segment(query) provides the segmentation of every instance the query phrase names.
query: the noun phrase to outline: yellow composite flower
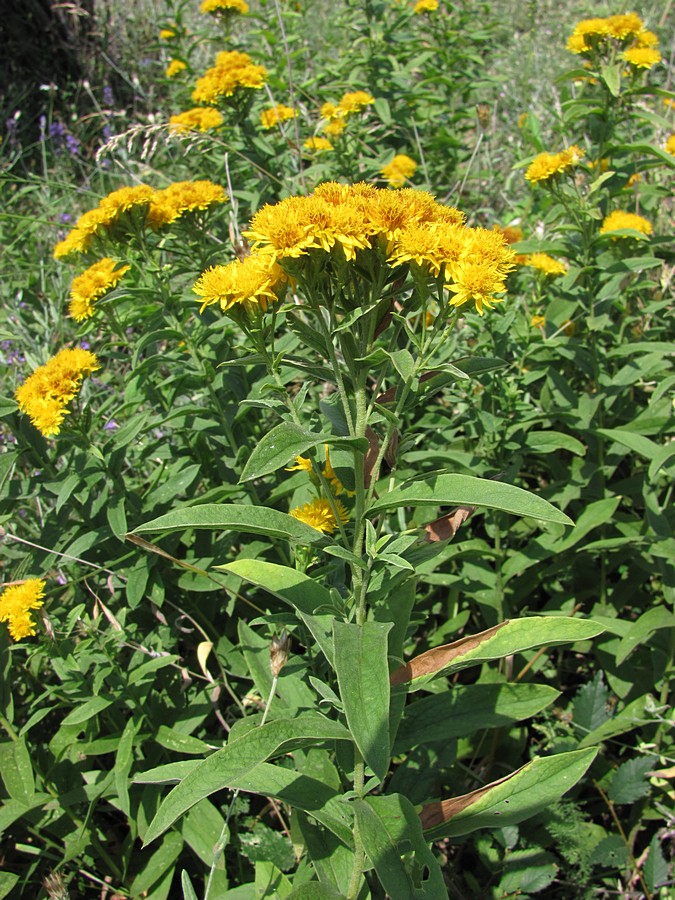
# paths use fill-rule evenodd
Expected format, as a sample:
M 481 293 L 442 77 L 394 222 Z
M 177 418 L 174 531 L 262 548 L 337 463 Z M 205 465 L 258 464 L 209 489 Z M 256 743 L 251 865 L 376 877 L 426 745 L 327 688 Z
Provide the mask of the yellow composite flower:
M 110 257 L 105 257 L 92 265 L 84 272 L 73 279 L 70 290 L 69 314 L 77 321 L 81 321 L 94 315 L 94 302 L 102 297 L 115 287 L 124 274 L 131 268 L 128 264 L 116 269 L 118 263 Z
M 18 641 L 26 637 L 35 635 L 36 622 L 32 618 L 31 611 L 40 609 L 43 605 L 44 589 L 47 582 L 36 578 L 31 578 L 20 583 L 11 585 L 5 588 L 0 596 L 0 622 L 7 622 L 9 632 L 13 640 Z
M 577 165 L 584 155 L 584 150 L 576 145 L 557 153 L 544 152 L 537 155 L 527 168 L 525 178 L 533 184 L 543 181 L 547 181 Z
M 202 0 L 201 9 L 202 13 L 218 13 L 231 11 L 238 12 L 246 15 L 249 11 L 249 7 L 245 0 Z
M 238 88 L 259 89 L 264 86 L 267 76 L 267 70 L 262 66 L 254 64 L 250 56 L 246 53 L 238 51 L 223 51 L 217 54 L 215 66 L 208 69 L 202 77 L 197 80 L 191 97 L 195 103 L 215 104 L 222 98 L 232 96 Z
M 241 233 L 250 241 L 254 242 L 254 248 L 273 255 L 275 259 L 296 258 L 305 255 L 308 249 L 317 246 L 314 237 L 311 233 L 311 225 L 304 214 L 305 208 L 303 197 L 289 197 L 273 205 L 266 205 L 256 212 L 251 221 L 251 227 Z
M 534 268 L 551 276 L 564 275 L 567 271 L 566 266 L 561 262 L 544 253 L 533 253 L 525 256 L 521 264 L 525 266 Z
M 332 534 L 338 526 L 338 522 L 328 499 L 319 498 L 290 511 L 290 515 L 323 533 Z M 340 500 L 334 500 L 335 506 L 341 523 L 345 524 L 348 520 L 350 514 Z
M 177 59 L 172 59 L 164 73 L 167 78 L 172 78 L 176 77 L 179 73 L 187 69 L 187 65 L 184 61 Z
M 438 0 L 417 0 L 414 5 L 413 12 L 417 14 L 436 11 L 439 5 Z
M 675 155 L 675 134 L 671 134 L 668 138 L 665 145 L 665 151 L 672 155 Z
M 449 265 L 449 274 L 454 280 L 445 287 L 455 295 L 449 298 L 449 304 L 458 307 L 473 301 L 477 312 L 481 317 L 484 313 L 484 308 L 492 309 L 494 303 L 503 302 L 503 298 L 499 298 L 494 295 L 505 291 L 505 280 L 506 274 L 499 267 L 477 263 L 467 260 Z
M 204 133 L 212 129 L 220 127 L 224 121 L 223 115 L 217 109 L 210 107 L 196 107 L 171 116 L 169 120 L 169 131 L 175 133 L 183 133 L 191 131 L 198 131 Z
M 312 460 L 301 456 L 295 456 L 295 465 L 286 467 L 285 471 L 302 471 L 310 475 L 313 471 Z
M 408 179 L 412 177 L 417 168 L 417 163 L 411 158 L 404 154 L 397 154 L 392 161 L 383 167 L 380 171 L 383 176 L 391 186 L 395 188 L 403 186 Z
M 270 108 L 266 109 L 261 112 L 261 124 L 264 129 L 268 130 L 282 122 L 293 118 L 295 113 L 292 107 L 281 104 Z
M 303 148 L 311 152 L 327 152 L 333 150 L 333 145 L 328 139 L 318 136 L 312 136 L 305 140 L 303 144 Z
M 345 93 L 338 103 L 337 108 L 337 115 L 347 116 L 359 112 L 367 106 L 372 104 L 376 101 L 371 94 L 365 91 L 357 91 Z
M 622 58 L 637 68 L 651 69 L 661 61 L 662 57 L 659 51 L 655 49 L 646 47 L 632 47 L 623 52 Z
M 517 225 L 513 225 L 501 226 L 496 223 L 493 227 L 494 231 L 502 235 L 507 244 L 512 244 L 523 240 L 523 231 L 521 227 Z
M 653 231 L 651 223 L 646 219 L 640 215 L 619 210 L 615 210 L 605 217 L 599 232 L 602 234 L 606 234 L 625 229 L 632 229 L 638 231 L 647 236 L 651 235 Z M 623 235 L 617 235 L 614 239 L 621 237 L 628 237 Z
M 148 213 L 147 220 L 149 225 L 154 229 L 158 229 L 175 221 L 187 213 L 199 210 L 206 210 L 216 205 L 227 202 L 229 198 L 223 188 L 207 180 L 175 182 L 166 188 L 155 192 Z
M 545 317 L 540 315 L 534 315 L 531 319 L 531 327 L 541 328 L 545 326 Z
M 615 38 L 621 40 L 631 35 L 636 35 L 644 30 L 644 24 L 641 18 L 634 12 L 623 14 L 618 14 L 610 16 L 606 19 L 609 34 Z
M 635 46 L 643 48 L 657 48 L 659 41 L 658 36 L 653 32 L 644 28 L 635 35 Z
M 284 285 L 287 279 L 284 272 L 271 255 L 253 253 L 242 260 L 236 260 L 226 265 L 215 266 L 204 271 L 192 289 L 202 300 L 200 311 L 214 303 L 219 303 L 223 312 L 227 312 L 234 307 L 242 307 L 246 310 L 257 307 L 265 311 L 269 302 L 275 302 L 279 299 L 276 291 Z
M 345 129 L 347 125 L 346 117 L 337 117 L 329 120 L 326 124 L 322 126 L 322 131 L 331 137 L 338 137 Z
M 97 357 L 91 352 L 78 347 L 64 349 L 35 370 L 16 390 L 15 397 L 21 411 L 28 415 L 33 425 L 46 437 L 57 434 L 65 417 L 70 411 L 65 407 L 79 392 L 84 377 L 101 367 Z
M 164 28 L 160 30 L 159 35 L 160 40 L 168 41 L 172 39 L 176 36 L 176 31 L 172 28 Z

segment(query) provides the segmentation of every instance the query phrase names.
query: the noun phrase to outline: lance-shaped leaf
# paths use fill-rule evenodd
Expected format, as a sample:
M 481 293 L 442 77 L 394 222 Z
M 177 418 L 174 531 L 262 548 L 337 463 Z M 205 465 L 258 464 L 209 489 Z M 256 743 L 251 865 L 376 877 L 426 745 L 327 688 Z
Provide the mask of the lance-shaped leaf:
M 574 524 L 570 518 L 542 498 L 521 488 L 490 479 L 477 478 L 473 476 L 444 474 L 418 480 L 384 494 L 372 503 L 367 512 L 371 514 L 392 508 L 426 506 L 436 507 L 445 505 L 493 508 L 517 515 L 569 526 Z
M 245 466 L 240 479 L 241 483 L 267 475 L 285 466 L 295 458 L 310 449 L 326 443 L 339 446 L 350 446 L 366 452 L 369 446 L 365 438 L 352 438 L 312 432 L 292 423 L 284 422 L 275 427 L 263 437 L 253 450 Z
M 295 609 L 314 637 L 329 662 L 333 661 L 332 615 L 326 612 L 321 612 L 320 608 L 329 608 L 333 605 L 330 593 L 314 579 L 292 568 L 260 560 L 242 559 L 225 565 L 214 567 L 215 569 L 232 573 L 251 583 L 263 588 Z M 314 613 L 319 608 L 319 614 Z
M 426 804 L 419 815 L 427 841 L 466 834 L 481 828 L 499 828 L 521 822 L 557 800 L 583 776 L 597 754 L 597 748 L 589 748 L 535 759 L 510 775 L 467 794 L 445 800 Z
M 504 657 L 536 647 L 550 646 L 590 639 L 604 631 L 602 626 L 592 621 L 565 617 L 551 617 L 538 616 L 506 621 L 478 634 L 466 636 L 455 642 L 434 648 L 412 659 L 391 674 L 391 685 L 410 683 L 410 690 L 418 689 L 440 674 L 448 674 L 468 667 Z
M 549 686 L 523 683 L 455 685 L 452 689 L 438 694 L 430 694 L 406 706 L 396 741 L 393 755 L 398 755 L 420 745 L 435 741 L 447 741 L 453 738 L 469 737 L 482 729 L 508 726 L 515 722 L 532 716 L 555 701 L 560 692 Z
M 327 539 L 321 532 L 285 513 L 269 508 L 248 505 L 226 504 L 204 504 L 175 510 L 134 528 L 134 534 L 142 533 L 167 532 L 191 528 L 215 530 L 232 530 L 292 540 L 304 544 L 310 544 Z
M 351 736 L 343 725 L 320 715 L 311 713 L 292 719 L 281 719 L 249 730 L 240 737 L 229 741 L 223 749 L 215 752 L 191 771 L 168 795 L 151 823 L 145 836 L 146 845 L 160 835 L 183 814 L 203 798 L 225 787 L 236 788 L 262 793 L 254 779 L 246 781 L 256 766 L 289 751 L 327 741 L 340 740 L 351 741 Z
M 366 763 L 381 780 L 385 778 L 390 762 L 389 716 L 390 691 L 387 636 L 393 624 L 368 621 L 361 626 L 337 621 L 333 623 L 335 665 L 341 697 L 350 731 Z
M 354 810 L 364 848 L 388 896 L 413 900 L 436 900 L 447 895 L 439 863 L 429 848 L 418 817 L 411 803 L 403 795 L 394 794 L 386 796 L 371 796 L 353 803 Z

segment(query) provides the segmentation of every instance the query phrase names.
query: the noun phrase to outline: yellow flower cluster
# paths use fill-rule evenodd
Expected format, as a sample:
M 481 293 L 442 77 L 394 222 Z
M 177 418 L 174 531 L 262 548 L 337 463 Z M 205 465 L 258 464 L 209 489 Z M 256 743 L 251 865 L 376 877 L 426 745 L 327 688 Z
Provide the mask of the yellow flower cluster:
M 665 151 L 672 155 L 675 155 L 675 134 L 671 134 L 668 138 L 665 145 Z
M 165 72 L 165 76 L 168 78 L 173 78 L 175 77 L 187 68 L 187 64 L 183 61 L 178 59 L 172 59 L 169 64 Z
M 622 58 L 638 68 L 650 68 L 662 60 L 657 48 L 658 44 L 658 36 L 646 29 L 642 19 L 635 13 L 631 13 L 613 15 L 605 18 L 596 17 L 582 20 L 576 24 L 575 28 L 567 43 L 567 49 L 576 54 L 587 55 L 596 52 L 605 53 L 616 48 L 623 49 Z M 630 47 L 625 46 L 630 40 Z
M 131 268 L 128 264 L 116 269 L 117 262 L 109 257 L 105 257 L 92 265 L 84 272 L 73 279 L 70 290 L 69 314 L 77 321 L 81 321 L 94 315 L 94 303 L 115 287 L 124 274 Z
M 314 136 L 304 140 L 303 147 L 310 152 L 325 152 L 333 150 L 333 146 L 329 140 L 320 136 Z
M 174 28 L 162 28 L 159 33 L 159 39 L 167 41 L 172 40 L 176 36 L 176 32 Z
M 21 411 L 28 415 L 33 425 L 46 437 L 57 434 L 65 417 L 70 412 L 65 407 L 78 394 L 84 377 L 100 367 L 96 355 L 79 347 L 62 349 L 56 356 L 49 359 L 46 364 L 37 368 L 15 392 L 15 397 Z
M 349 117 L 360 112 L 368 106 L 375 102 L 374 97 L 366 91 L 346 92 L 338 103 L 327 102 L 323 104 L 320 110 L 321 118 L 327 121 L 322 130 L 330 136 L 338 136 L 345 128 Z
M 606 234 L 625 229 L 633 229 L 647 236 L 651 235 L 653 230 L 650 222 L 640 215 L 619 210 L 616 210 L 606 216 L 600 229 L 600 234 Z M 616 235 L 613 239 L 618 239 L 621 237 L 630 237 L 627 235 Z
M 417 163 L 411 158 L 404 154 L 397 154 L 390 163 L 386 165 L 381 169 L 381 173 L 388 182 L 391 187 L 398 188 L 402 187 L 408 179 L 412 177 L 417 168 Z
M 338 522 L 328 499 L 318 498 L 300 507 L 291 510 L 290 515 L 321 532 L 332 534 L 338 526 Z M 344 524 L 348 521 L 349 515 L 348 511 L 340 501 L 335 500 L 335 507 L 341 523 Z
M 329 447 L 327 443 L 325 446 L 325 464 L 323 470 L 323 475 L 330 485 L 334 495 L 339 496 L 344 493 L 349 497 L 354 496 L 355 492 L 351 491 L 344 487 L 334 470 L 330 458 Z M 295 465 L 287 467 L 285 471 L 302 471 L 311 476 L 314 470 L 311 459 L 300 456 L 295 456 Z
M 124 216 L 132 213 L 140 219 L 140 224 L 156 228 L 174 221 L 185 213 L 197 209 L 206 209 L 213 205 L 227 201 L 227 196 L 221 187 L 205 180 L 201 181 L 176 183 L 163 190 L 157 191 L 146 185 L 120 188 L 101 200 L 96 208 L 83 213 L 67 236 L 57 244 L 54 250 L 54 258 L 60 259 L 76 253 L 85 253 L 90 249 L 95 238 L 104 235 L 111 238 L 114 227 L 120 224 Z
M 438 0 L 417 0 L 414 5 L 413 12 L 419 14 L 426 12 L 432 12 L 437 10 L 439 5 Z
M 255 65 L 248 54 L 240 51 L 224 51 L 217 54 L 215 66 L 207 70 L 203 76 L 197 80 L 192 96 L 193 102 L 214 105 L 223 97 L 231 97 L 239 88 L 254 89 L 259 89 L 264 86 L 267 76 L 267 71 L 263 66 Z
M 544 253 L 533 253 L 527 255 L 522 259 L 521 264 L 525 266 L 534 268 L 550 276 L 564 275 L 567 271 L 566 265 Z
M 65 239 L 58 243 L 54 250 L 54 258 L 60 259 L 75 253 L 84 253 L 90 248 L 93 238 L 99 233 L 112 229 L 124 215 L 137 208 L 147 207 L 154 193 L 153 189 L 146 185 L 141 184 L 136 186 L 120 188 L 101 200 L 96 208 L 85 212 L 78 220 Z
M 207 180 L 175 182 L 166 188 L 155 192 L 152 198 L 148 212 L 147 219 L 148 225 L 155 230 L 172 223 L 187 213 L 199 210 L 206 210 L 215 205 L 227 202 L 229 198 L 223 188 Z
M 13 640 L 18 641 L 26 637 L 35 635 L 35 628 L 36 624 L 31 615 L 31 611 L 40 609 L 43 605 L 44 590 L 46 583 L 39 579 L 32 578 L 17 584 L 6 587 L 0 596 L 0 622 L 7 622 L 9 631 Z
M 533 184 L 542 181 L 548 181 L 558 175 L 566 172 L 578 164 L 583 157 L 585 151 L 576 145 L 572 145 L 571 147 L 558 153 L 543 152 L 537 155 L 527 168 L 525 178 Z
M 335 260 L 355 261 L 359 253 L 369 252 L 381 263 L 393 267 L 413 267 L 420 275 L 442 283 L 452 295 L 448 302 L 457 307 L 472 302 L 479 314 L 500 300 L 495 295 L 505 291 L 505 279 L 513 267 L 514 253 L 499 232 L 466 227 L 463 214 L 454 208 L 442 206 L 429 194 L 411 189 L 392 191 L 364 183 L 349 185 L 330 182 L 318 186 L 312 194 L 305 197 L 293 196 L 258 210 L 244 236 L 253 243 L 252 255 L 243 261 L 206 271 L 195 287 L 205 306 L 218 301 L 226 312 L 236 304 L 265 304 L 272 299 L 280 283 L 274 263 L 294 277 L 300 277 L 305 263 L 320 262 L 324 254 L 336 254 Z
M 530 323 L 531 327 L 542 328 L 545 326 L 545 317 L 541 315 L 533 315 Z
M 295 114 L 291 107 L 284 105 L 276 105 L 276 106 L 263 110 L 261 114 L 261 123 L 263 128 L 269 130 L 282 122 L 293 118 Z
M 169 120 L 169 128 L 170 132 L 179 133 L 183 133 L 191 131 L 198 131 L 204 133 L 212 129 L 220 127 L 224 121 L 222 114 L 216 109 L 211 107 L 196 107 L 178 114 L 171 116 Z
M 521 227 L 517 225 L 508 225 L 506 226 L 494 225 L 493 230 L 501 234 L 509 245 L 523 240 L 523 232 Z
M 203 0 L 201 7 L 201 12 L 216 14 L 232 12 L 238 12 L 242 14 L 248 14 L 249 7 L 245 0 Z

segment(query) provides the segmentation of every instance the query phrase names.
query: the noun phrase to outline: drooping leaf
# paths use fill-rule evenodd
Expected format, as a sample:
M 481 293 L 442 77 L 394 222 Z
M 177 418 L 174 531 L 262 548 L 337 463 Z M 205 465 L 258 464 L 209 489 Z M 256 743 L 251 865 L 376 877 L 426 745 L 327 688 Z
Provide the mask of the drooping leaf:
M 394 489 L 382 495 L 369 506 L 369 514 L 405 506 L 439 506 L 443 505 L 484 507 L 497 509 L 517 515 L 565 525 L 574 525 L 570 518 L 542 498 L 521 488 L 494 480 L 465 475 L 446 475 L 431 476 Z
M 420 814 L 425 836 L 429 840 L 466 834 L 481 828 L 500 828 L 523 821 L 557 800 L 583 776 L 597 754 L 597 748 L 573 751 L 535 759 L 510 775 L 467 794 L 447 800 L 434 802 L 424 806 Z
M 438 861 L 429 848 L 418 817 L 412 804 L 403 795 L 394 794 L 385 796 L 370 796 L 363 800 L 356 800 L 353 804 L 360 835 L 367 855 L 372 863 L 387 894 L 393 898 L 409 898 L 413 900 L 434 900 L 446 896 L 446 890 Z
M 584 736 L 591 732 L 609 718 L 611 714 L 608 707 L 609 692 L 604 683 L 602 672 L 598 672 L 593 679 L 582 686 L 576 694 L 572 710 L 573 716 L 572 722 L 575 728 Z
M 623 709 L 596 727 L 579 742 L 579 748 L 590 747 L 616 736 L 632 730 L 651 720 L 650 716 L 645 717 L 645 708 L 654 704 L 654 698 L 649 694 L 645 694 L 630 703 Z
M 367 621 L 361 626 L 336 620 L 333 625 L 335 665 L 341 697 L 350 731 L 366 763 L 381 780 L 385 779 L 390 759 L 389 718 L 390 693 L 387 636 L 392 624 Z
M 200 800 L 225 787 L 256 791 L 255 784 L 245 788 L 241 787 L 242 783 L 250 784 L 246 779 L 257 765 L 291 750 L 325 741 L 342 740 L 351 740 L 351 735 L 341 724 L 314 713 L 309 713 L 293 719 L 280 719 L 250 730 L 238 738 L 231 739 L 222 750 L 217 751 L 194 768 L 170 793 L 151 822 L 145 837 L 146 845 L 160 835 L 184 813 Z
M 215 530 L 232 530 L 291 540 L 304 544 L 311 544 L 325 539 L 324 535 L 319 531 L 291 516 L 277 510 L 259 506 L 210 503 L 181 509 L 177 509 L 141 525 L 134 529 L 133 534 L 146 533 L 167 532 L 191 528 Z
M 655 757 L 644 756 L 632 758 L 620 765 L 613 775 L 607 791 L 610 800 L 619 804 L 633 803 L 649 793 L 650 785 L 646 777 L 657 761 Z
M 431 649 L 407 662 L 391 674 L 391 685 L 410 683 L 410 690 L 416 690 L 442 673 L 446 674 L 489 661 L 497 659 L 540 646 L 550 646 L 590 639 L 605 630 L 594 621 L 561 617 L 533 616 L 504 622 L 478 634 L 464 637 L 455 642 Z

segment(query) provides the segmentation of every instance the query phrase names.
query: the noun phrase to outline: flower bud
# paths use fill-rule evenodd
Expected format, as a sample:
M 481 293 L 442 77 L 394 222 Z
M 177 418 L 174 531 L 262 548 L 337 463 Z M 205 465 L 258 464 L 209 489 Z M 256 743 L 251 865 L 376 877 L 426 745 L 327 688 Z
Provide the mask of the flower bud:
M 272 673 L 274 677 L 278 677 L 283 667 L 287 662 L 290 648 L 290 639 L 285 629 L 279 637 L 274 637 L 271 642 L 270 647 L 270 664 Z

